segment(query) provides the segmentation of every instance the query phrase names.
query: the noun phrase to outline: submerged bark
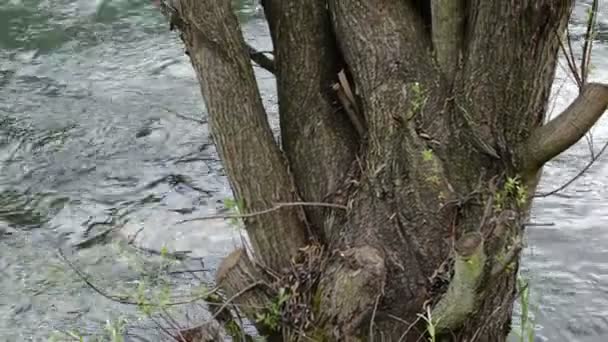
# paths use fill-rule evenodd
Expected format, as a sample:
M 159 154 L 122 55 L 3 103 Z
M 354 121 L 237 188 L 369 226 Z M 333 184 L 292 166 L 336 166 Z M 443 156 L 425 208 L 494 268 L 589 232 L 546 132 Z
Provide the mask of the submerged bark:
M 430 313 L 443 341 L 504 341 L 509 332 L 523 228 L 542 165 L 582 137 L 608 106 L 608 87 L 591 83 L 566 112 L 543 126 L 561 35 L 566 26 L 573 1 L 474 1 L 330 0 L 262 1 L 273 38 L 281 124 L 281 147 L 273 140 L 249 61 L 251 51 L 244 42 L 228 0 L 175 0 L 168 13 L 181 32 L 209 110 L 213 134 L 237 199 L 244 200 L 246 214 L 265 209 L 280 201 L 331 201 L 347 208 L 304 208 L 292 206 L 245 219 L 245 226 L 253 242 L 253 256 L 240 250 L 228 256 L 218 273 L 217 282 L 249 318 L 254 319 L 279 297 L 280 328 L 258 319 L 257 328 L 271 336 L 290 340 L 347 341 L 367 340 L 418 341 L 427 331 L 422 315 Z

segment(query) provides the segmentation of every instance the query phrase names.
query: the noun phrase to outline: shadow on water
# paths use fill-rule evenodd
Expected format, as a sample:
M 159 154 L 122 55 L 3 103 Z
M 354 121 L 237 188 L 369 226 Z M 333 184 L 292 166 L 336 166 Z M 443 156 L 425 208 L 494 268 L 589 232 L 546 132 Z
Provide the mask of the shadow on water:
M 158 268 L 163 260 L 141 248 L 153 250 L 188 251 L 192 259 L 176 263 L 170 267 L 212 270 L 219 259 L 240 243 L 239 232 L 221 220 L 175 224 L 180 221 L 225 210 L 223 202 L 231 194 L 209 134 L 198 86 L 181 44 L 148 0 L 10 0 L 0 3 L 0 341 L 45 341 L 54 330 L 100 331 L 108 318 L 125 318 L 145 328 L 149 322 L 140 322 L 136 308 L 114 303 L 91 291 L 57 255 L 57 247 L 64 247 L 73 262 L 103 288 L 113 293 L 132 293 L 138 289 L 139 274 Z M 531 279 L 532 297 L 537 304 L 538 339 L 553 341 L 605 341 L 608 335 L 608 236 L 606 229 L 608 194 L 603 180 L 607 165 L 602 159 L 590 172 L 563 193 L 567 196 L 538 199 L 534 212 L 536 221 L 555 222 L 554 226 L 530 227 L 523 272 Z M 583 141 L 546 167 L 541 191 L 555 188 L 575 174 L 589 155 Z M 251 1 L 239 1 L 246 40 L 263 50 L 271 49 L 266 27 Z M 596 49 L 595 78 L 608 81 L 608 50 L 606 34 L 601 32 Z M 276 96 L 272 76 L 256 68 L 261 94 L 270 112 L 276 112 Z M 201 281 L 187 277 L 174 279 L 176 292 L 183 295 Z M 580 37 L 587 2 L 578 5 L 571 30 Z M 576 94 L 569 84 L 555 96 L 557 112 Z M 603 120 L 594 131 L 599 146 L 608 136 L 608 127 Z M 177 315 L 203 315 L 207 314 L 197 306 L 183 308 Z M 606 33 L 608 8 L 605 3 L 599 23 Z M 205 271 L 198 275 L 205 282 L 212 276 Z M 275 129 L 279 122 L 273 115 L 269 120 Z M 556 84 L 567 78 L 561 70 Z

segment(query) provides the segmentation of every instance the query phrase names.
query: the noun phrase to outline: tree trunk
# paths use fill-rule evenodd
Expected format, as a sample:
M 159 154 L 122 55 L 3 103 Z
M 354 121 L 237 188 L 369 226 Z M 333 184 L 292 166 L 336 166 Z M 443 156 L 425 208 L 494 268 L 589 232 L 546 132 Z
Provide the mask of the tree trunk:
M 274 43 L 274 61 L 261 61 L 277 78 L 282 147 L 274 143 L 249 60 L 258 54 L 245 44 L 229 0 L 176 0 L 162 6 L 179 30 L 201 85 L 201 91 L 210 115 L 213 134 L 236 197 L 244 202 L 245 226 L 252 242 L 252 254 L 239 250 L 230 255 L 218 270 L 218 283 L 249 318 L 258 320 L 258 329 L 276 339 L 328 341 L 417 341 L 427 333 L 428 319 L 443 341 L 504 341 L 509 333 L 523 229 L 543 164 L 579 140 L 608 106 L 608 86 L 589 83 L 569 109 L 544 126 L 544 121 L 562 34 L 567 24 L 573 1 L 353 0 L 262 0 Z

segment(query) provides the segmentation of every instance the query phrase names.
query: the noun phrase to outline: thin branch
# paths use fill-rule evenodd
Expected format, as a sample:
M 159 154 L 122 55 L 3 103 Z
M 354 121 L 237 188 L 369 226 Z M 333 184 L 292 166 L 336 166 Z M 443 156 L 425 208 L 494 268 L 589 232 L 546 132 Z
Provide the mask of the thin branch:
M 581 170 L 572 178 L 568 181 L 554 190 L 547 192 L 535 194 L 533 197 L 538 198 L 547 197 L 558 193 L 566 188 L 573 183 L 590 169 L 591 167 L 601 156 L 608 148 L 608 140 L 602 147 L 598 153 L 593 156 L 591 161 L 589 161 L 585 167 Z
M 349 208 L 343 205 L 333 203 L 315 202 L 290 202 L 286 203 L 278 203 L 272 207 L 264 210 L 252 212 L 244 214 L 220 215 L 213 215 L 189 219 L 179 221 L 175 224 L 181 224 L 189 222 L 197 221 L 201 221 L 215 219 L 223 219 L 246 218 L 253 217 L 269 213 L 286 207 L 301 206 L 322 207 L 326 207 L 340 209 L 345 211 Z
M 336 93 L 336 95 L 342 106 L 345 110 L 352 124 L 360 137 L 364 137 L 366 130 L 361 118 L 360 111 L 358 107 L 350 86 L 348 80 L 345 75 L 344 70 L 341 70 L 338 74 L 339 81 L 332 86 L 332 88 Z
M 374 341 L 374 324 L 377 311 L 380 299 L 382 295 L 382 293 L 378 294 L 375 302 L 370 321 L 369 328 L 369 341 Z
M 245 287 L 235 294 L 226 300 L 212 316 L 208 321 L 210 321 L 217 318 L 220 313 L 229 305 L 235 300 L 242 295 L 258 286 L 263 284 L 263 282 L 261 281 L 257 281 L 252 283 Z M 205 322 L 190 328 L 187 329 L 189 330 L 199 328 L 205 325 L 208 322 Z
M 61 259 L 67 264 L 70 269 L 72 269 L 81 280 L 98 294 L 112 301 L 117 302 L 122 304 L 133 305 L 138 305 L 138 302 L 130 301 L 128 296 L 119 296 L 111 295 L 100 289 L 91 282 L 89 280 L 87 275 L 79 269 L 69 260 L 67 258 L 61 248 L 58 248 L 58 253 Z
M 60 257 L 66 264 L 70 269 L 74 271 L 79 278 L 94 291 L 103 297 L 117 303 L 128 305 L 134 305 L 136 306 L 142 304 L 137 302 L 133 301 L 127 296 L 122 296 L 112 295 L 106 292 L 98 287 L 90 281 L 90 277 L 73 264 L 65 255 L 62 249 L 58 248 L 57 250 Z M 203 295 L 194 297 L 187 300 L 181 301 L 177 301 L 166 304 L 168 306 L 173 306 L 189 304 L 201 300 L 205 300 L 205 298 L 219 290 L 220 289 L 216 287 Z
M 401 320 L 404 323 L 408 324 L 408 327 L 400 337 L 401 338 L 397 341 L 400 342 L 404 341 L 408 334 L 415 325 L 421 320 L 422 316 L 417 316 L 419 317 L 410 324 L 405 321 Z M 390 316 L 391 318 L 396 319 L 398 318 L 390 314 Z
M 568 64 L 569 69 L 573 77 L 575 82 L 579 88 L 579 90 L 583 88 L 583 83 L 579 74 L 577 65 L 576 64 L 576 60 L 574 56 L 570 33 L 568 27 L 566 27 L 566 40 L 568 44 L 568 48 L 565 47 L 561 38 L 559 40 L 560 47 L 565 57 Z
M 602 115 L 608 106 L 608 85 L 597 83 L 588 83 L 583 89 L 579 95 L 570 105 L 566 110 L 543 126 L 539 127 L 532 135 L 529 140 L 527 148 L 527 159 L 525 164 L 527 170 L 534 172 L 547 162 L 574 144 L 586 134 Z
M 532 222 L 528 222 L 530 223 L 525 223 L 524 222 L 523 227 L 542 227 L 555 226 L 555 224 L 554 222 L 542 223 Z
M 172 271 L 168 272 L 168 274 L 173 275 L 189 273 L 189 274 L 196 273 L 210 272 L 213 270 L 209 269 L 196 269 L 192 270 L 188 270 Z
M 189 121 L 195 122 L 199 124 L 204 124 L 208 121 L 190 117 L 179 113 L 173 110 L 163 106 L 160 107 L 160 108 L 170 113 L 175 115 L 176 117 Z
M 582 80 L 583 84 L 587 83 L 588 78 L 591 55 L 593 45 L 594 33 L 594 29 L 596 21 L 598 8 L 598 0 L 594 0 L 589 15 L 587 22 L 587 27 L 586 32 L 584 38 L 585 39 L 582 54 L 581 68 Z
M 272 59 L 265 55 L 266 51 L 259 51 L 250 45 L 246 44 L 250 59 L 257 64 L 262 68 L 273 74 L 277 73 L 276 72 L 276 67 L 274 59 Z
M 182 337 L 184 336 L 181 336 L 181 340 L 178 339 L 170 333 L 170 331 L 159 323 L 157 320 L 152 317 L 149 317 L 149 318 L 156 326 L 159 329 L 168 336 L 174 341 L 178 342 L 182 342 L 187 341 Z M 168 323 L 169 323 L 166 319 L 164 320 Z M 179 329 L 176 329 L 178 332 L 179 334 Z

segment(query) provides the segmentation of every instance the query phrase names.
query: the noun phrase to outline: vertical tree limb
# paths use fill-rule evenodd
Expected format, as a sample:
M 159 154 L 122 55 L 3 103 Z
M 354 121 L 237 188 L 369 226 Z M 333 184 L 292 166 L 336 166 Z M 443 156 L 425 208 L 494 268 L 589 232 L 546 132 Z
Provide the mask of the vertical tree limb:
M 331 87 L 337 78 L 340 59 L 332 32 L 330 19 L 324 0 L 308 0 L 288 1 L 266 0 L 264 4 L 269 20 L 275 48 L 275 59 L 277 66 L 277 83 L 282 144 L 288 158 L 299 191 L 304 200 L 313 202 L 322 201 L 325 196 L 336 190 L 341 183 L 358 147 L 358 137 L 343 110 L 338 110 L 338 105 L 333 103 L 335 99 Z M 324 219 L 321 208 L 305 208 L 313 225 L 322 229 Z
M 237 18 L 232 10 L 230 1 L 218 0 L 201 1 L 191 0 L 181 0 L 177 7 L 179 16 L 183 24 L 180 28 L 194 68 L 201 85 L 201 91 L 210 115 L 210 123 L 214 140 L 236 197 L 243 200 L 245 213 L 263 210 L 272 207 L 274 202 L 296 202 L 298 198 L 286 161 L 274 140 L 259 93 L 245 43 L 241 34 Z M 278 269 L 289 264 L 289 260 L 306 242 L 306 228 L 302 207 L 286 207 L 279 210 L 243 219 L 254 249 L 261 261 L 269 267 Z
M 455 72 L 460 62 L 464 38 L 464 27 L 466 15 L 465 8 L 465 0 L 431 0 L 432 24 L 432 38 L 435 51 L 435 57 L 445 75 L 452 81 Z
M 554 33 L 565 31 L 573 1 L 529 0 L 519 2 L 471 0 L 469 8 L 467 28 L 466 64 L 462 75 L 463 85 L 462 95 L 464 106 L 481 129 L 484 136 L 489 144 L 494 146 L 502 156 L 508 157 L 509 147 L 520 145 L 531 133 L 530 128 L 539 126 L 543 122 L 554 76 L 561 36 Z M 521 113 L 538 113 L 528 115 Z
M 397 140 L 408 143 L 404 136 L 412 134 L 405 127 L 413 128 L 409 121 L 428 107 L 425 98 L 435 99 L 430 92 L 436 85 L 436 73 L 432 66 L 430 51 L 431 43 L 423 22 L 413 6 L 405 1 L 389 0 L 373 2 L 357 0 L 331 0 L 330 7 L 337 37 L 346 62 L 352 72 L 358 94 L 361 98 L 361 109 L 367 122 L 369 143 L 372 157 L 368 161 L 375 165 L 370 168 L 378 168 L 387 160 L 398 162 L 407 156 L 391 156 L 392 145 Z M 418 106 L 414 105 L 413 101 L 418 95 Z M 376 155 L 383 160 L 374 160 Z

